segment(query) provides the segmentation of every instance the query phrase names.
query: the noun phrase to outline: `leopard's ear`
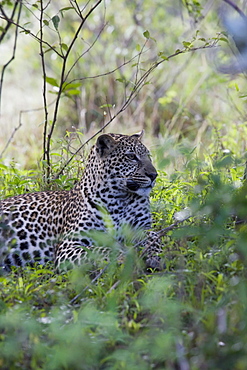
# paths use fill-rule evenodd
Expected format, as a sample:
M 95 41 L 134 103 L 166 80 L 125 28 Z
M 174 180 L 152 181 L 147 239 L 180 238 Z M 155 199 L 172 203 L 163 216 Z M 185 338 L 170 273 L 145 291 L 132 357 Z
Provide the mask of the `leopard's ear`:
M 131 137 L 135 138 L 141 141 L 142 138 L 144 134 L 144 130 L 143 130 L 138 133 L 131 135 Z
M 116 140 L 114 138 L 107 134 L 102 134 L 104 135 L 99 136 L 96 143 L 96 152 L 100 155 L 98 156 L 102 157 L 106 156 L 111 153 L 117 144 Z

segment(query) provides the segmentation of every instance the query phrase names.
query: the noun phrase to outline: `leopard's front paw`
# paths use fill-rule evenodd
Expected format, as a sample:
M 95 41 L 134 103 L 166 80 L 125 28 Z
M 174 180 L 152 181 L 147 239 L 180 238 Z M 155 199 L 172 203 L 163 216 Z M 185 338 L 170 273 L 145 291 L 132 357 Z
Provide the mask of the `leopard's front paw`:
M 163 263 L 162 259 L 158 256 L 151 256 L 147 258 L 145 262 L 146 264 L 146 268 L 149 269 L 153 269 L 161 271 L 162 270 L 166 268 L 166 265 Z

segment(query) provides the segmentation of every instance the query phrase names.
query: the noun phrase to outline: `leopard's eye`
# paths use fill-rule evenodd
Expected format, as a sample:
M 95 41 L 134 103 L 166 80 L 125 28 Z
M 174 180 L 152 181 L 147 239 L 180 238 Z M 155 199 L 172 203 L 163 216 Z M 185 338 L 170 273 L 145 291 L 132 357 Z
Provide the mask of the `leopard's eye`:
M 126 155 L 128 159 L 138 161 L 138 160 L 137 156 L 133 153 L 127 153 Z

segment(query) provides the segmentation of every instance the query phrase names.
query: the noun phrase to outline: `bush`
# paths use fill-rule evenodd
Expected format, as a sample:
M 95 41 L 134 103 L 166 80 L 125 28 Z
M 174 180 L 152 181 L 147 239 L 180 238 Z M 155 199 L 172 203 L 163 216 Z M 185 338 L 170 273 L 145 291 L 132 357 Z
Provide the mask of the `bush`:
M 246 358 L 246 273 L 246 228 L 244 224 L 236 227 L 236 216 L 239 210 L 243 218 L 242 202 L 246 197 L 244 187 L 236 188 L 240 183 L 244 169 L 241 160 L 228 156 L 218 157 L 216 161 L 209 161 L 206 156 L 200 163 L 191 153 L 190 160 L 177 176 L 169 179 L 162 174 L 151 196 L 156 228 L 160 229 L 173 222 L 174 213 L 187 207 L 191 208 L 194 216 L 166 234 L 163 239 L 166 268 L 163 272 L 145 273 L 138 261 L 139 257 L 130 252 L 122 266 L 113 261 L 96 281 L 92 281 L 89 271 L 82 267 L 61 275 L 54 274 L 52 266 L 28 268 L 22 271 L 14 269 L 11 274 L 1 276 L 0 281 L 2 299 L 0 321 L 0 364 L 3 369 L 29 368 L 60 369 L 165 369 L 185 368 L 198 369 L 244 369 Z M 4 169 L 5 175 L 15 183 L 20 174 L 12 167 Z

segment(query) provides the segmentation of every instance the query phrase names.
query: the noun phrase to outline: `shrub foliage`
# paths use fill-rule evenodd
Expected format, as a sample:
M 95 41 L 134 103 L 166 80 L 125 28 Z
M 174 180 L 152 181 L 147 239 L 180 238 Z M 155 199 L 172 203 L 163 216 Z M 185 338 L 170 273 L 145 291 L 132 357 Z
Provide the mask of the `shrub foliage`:
M 246 361 L 246 272 L 246 225 L 238 221 L 246 218 L 245 197 L 245 185 L 239 186 L 244 171 L 243 160 L 224 154 L 215 161 L 206 157 L 199 162 L 192 153 L 188 164 L 175 176 L 169 178 L 162 172 L 152 195 L 152 204 L 155 228 L 159 230 L 167 226 L 189 207 L 193 217 L 168 232 L 163 238 L 165 270 L 161 272 L 146 272 L 138 255 L 130 246 L 126 253 L 126 258 L 121 265 L 113 260 L 93 281 L 88 266 L 60 275 L 55 273 L 52 266 L 38 266 L 23 270 L 15 269 L 8 275 L 3 274 L 0 279 L 1 298 L 0 333 L 0 364 L 3 369 L 27 368 L 34 369 L 99 369 L 174 369 L 178 368 L 193 369 L 243 369 Z M 12 167 L 1 166 L 1 178 L 6 180 L 10 188 L 18 189 L 18 183 L 28 184 L 30 177 Z

